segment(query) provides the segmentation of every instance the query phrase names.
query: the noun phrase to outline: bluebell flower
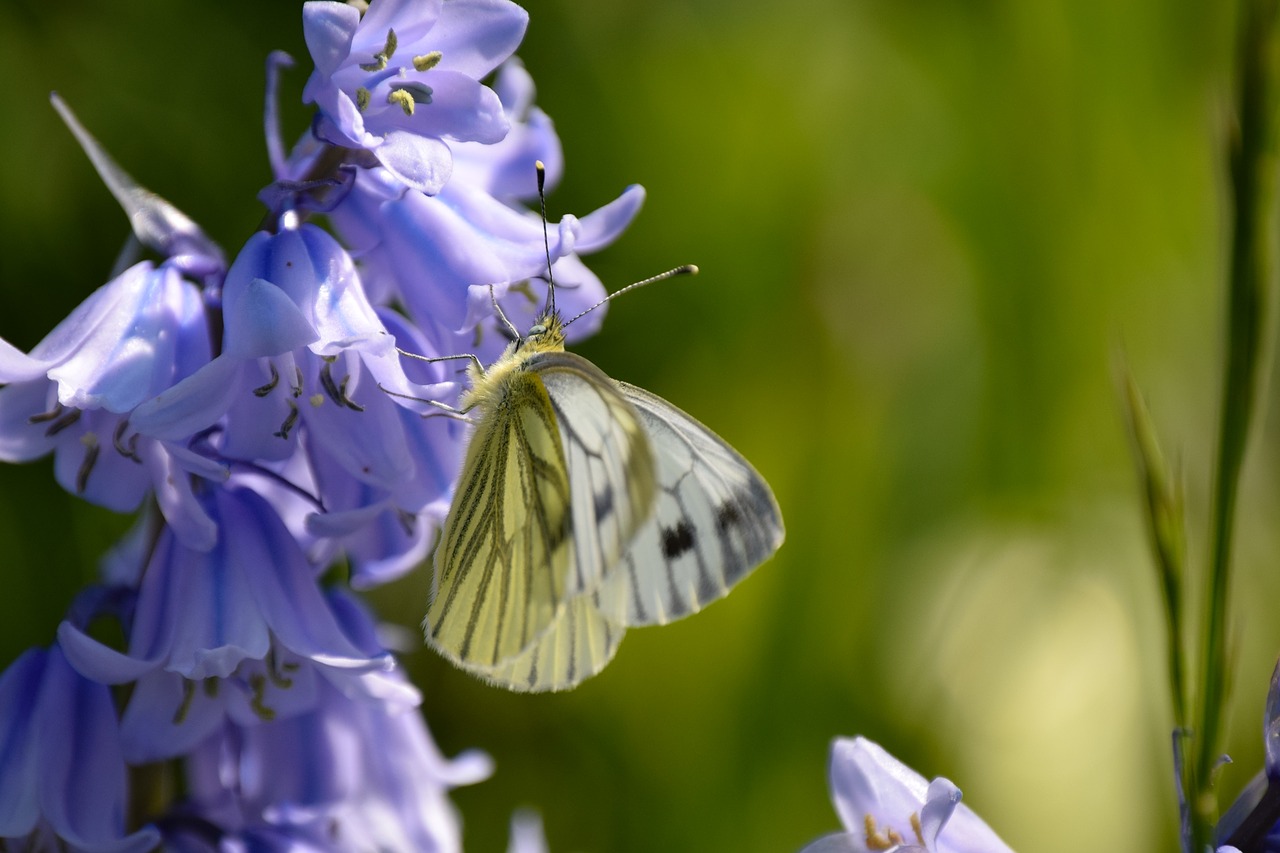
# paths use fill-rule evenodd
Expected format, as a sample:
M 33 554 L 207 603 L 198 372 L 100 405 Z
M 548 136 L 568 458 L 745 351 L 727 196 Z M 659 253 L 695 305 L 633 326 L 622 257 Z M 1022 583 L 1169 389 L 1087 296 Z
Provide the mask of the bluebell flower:
M 960 803 L 961 794 L 954 784 L 940 777 L 930 782 L 886 752 L 882 747 L 864 738 L 836 738 L 831 747 L 830 780 L 833 802 L 846 831 L 824 837 L 805 847 L 801 853 L 867 853 L 890 850 L 909 853 L 1010 853 L 1010 848 L 972 811 Z
M 126 835 L 125 817 L 128 800 L 127 775 L 119 738 L 117 717 L 109 689 L 76 673 L 56 644 L 48 649 L 32 649 L 21 656 L 0 676 L 0 839 L 12 839 L 15 849 L 23 849 L 24 841 L 34 850 L 69 848 L 94 853 L 119 853 L 151 851 L 159 842 L 159 833 L 149 825 Z
M 405 185 L 432 195 L 449 180 L 453 162 L 445 140 L 495 142 L 504 137 L 509 127 L 496 93 L 478 82 L 513 52 L 523 37 L 528 13 L 508 0 L 375 0 L 363 15 L 351 4 L 318 0 L 303 5 L 304 36 L 316 67 L 304 90 L 304 101 L 315 103 L 320 111 L 313 132 L 325 141 L 338 146 L 368 150 Z
M 183 753 L 228 715 L 243 720 L 295 713 L 313 705 L 316 673 L 349 672 L 356 680 L 361 673 L 389 670 L 394 665 L 389 655 L 372 641 L 372 633 L 346 605 L 323 593 L 316 581 L 316 572 L 269 503 L 251 490 L 234 485 L 208 493 L 209 513 L 221 533 L 214 548 L 206 552 L 190 549 L 167 529 L 161 530 L 144 571 L 129 632 L 128 653 L 117 652 L 88 636 L 81 625 L 69 620 L 59 627 L 59 640 L 79 670 L 103 683 L 139 682 L 124 719 L 125 748 L 130 761 L 152 760 Z
M 327 846 L 318 849 L 339 851 L 400 850 L 452 852 L 460 850 L 460 821 L 447 795 L 451 788 L 480 781 L 491 773 L 491 762 L 483 753 L 467 752 L 450 761 L 440 754 L 413 703 L 377 701 L 347 695 L 331 685 L 322 684 L 315 709 L 287 719 L 247 726 L 226 725 L 192 752 L 186 764 L 191 802 L 184 807 L 184 814 L 195 815 L 233 837 L 243 837 L 269 828 L 292 837 L 322 836 Z
M 1264 767 L 1246 786 L 1219 820 L 1216 829 L 1216 836 L 1219 843 L 1227 846 L 1219 850 L 1239 848 L 1244 850 L 1280 853 L 1280 662 L 1278 662 L 1271 679 L 1266 702 L 1263 724 L 1264 752 Z
M 605 288 L 577 256 L 607 247 L 630 223 L 644 202 L 643 187 L 630 186 L 614 201 L 580 219 L 570 214 L 548 225 L 546 244 L 541 217 L 521 203 L 536 199 L 535 158 L 523 159 L 530 152 L 559 151 L 551 123 L 532 124 L 540 114 L 530 111 L 531 83 L 520 65 L 508 64 L 499 79 L 513 110 L 522 110 L 523 119 L 513 114 L 513 140 L 492 145 L 458 144 L 460 172 L 433 197 L 408 189 L 386 169 L 361 169 L 343 200 L 330 213 L 334 227 L 360 257 L 362 276 L 372 297 L 381 302 L 399 301 L 413 320 L 434 343 L 429 356 L 476 350 L 471 343 L 476 325 L 493 317 L 492 301 L 494 294 L 519 328 L 543 307 L 548 253 L 559 290 L 556 297 L 562 312 L 570 317 L 602 300 Z M 571 328 L 574 338 L 593 332 L 603 318 L 603 310 Z M 490 334 L 478 356 L 496 356 L 507 342 Z M 528 175 L 523 181 L 513 176 L 522 170 Z
M 541 818 L 537 813 L 530 810 L 523 809 L 516 812 L 513 816 L 511 824 L 510 842 L 507 853 L 548 853 L 548 848 L 543 829 Z
M 644 189 L 631 186 L 617 199 L 585 216 L 564 215 L 558 223 L 549 223 L 547 244 L 543 240 L 543 224 L 539 214 L 462 181 L 451 181 L 435 197 L 405 190 L 387 171 L 362 169 L 346 198 L 332 212 L 333 227 L 360 252 L 361 265 L 371 290 L 387 301 L 398 300 L 415 323 L 436 343 L 428 355 L 453 355 L 464 345 L 469 352 L 476 325 L 492 317 L 494 295 L 518 327 L 543 307 L 545 284 L 537 280 L 546 276 L 548 251 L 558 286 L 557 303 L 569 317 L 601 301 L 605 294 L 603 285 L 576 256 L 608 246 L 631 223 L 644 201 Z M 576 338 L 590 333 L 604 316 L 602 310 L 571 329 Z M 482 356 L 497 356 L 507 342 L 490 335 L 490 352 L 476 352 Z M 524 165 L 534 175 L 534 162 Z
M 129 422 L 137 405 L 197 371 L 211 356 L 203 301 L 197 286 L 182 276 L 174 263 L 134 265 L 96 291 L 26 355 L 5 344 L 0 353 L 0 439 L 0 461 L 24 462 L 55 453 L 55 476 L 64 488 L 94 503 L 119 512 L 135 511 L 152 490 L 172 525 L 195 545 L 210 542 L 211 527 L 189 490 L 189 473 L 216 480 L 225 478 L 227 470 L 175 443 L 139 436 Z

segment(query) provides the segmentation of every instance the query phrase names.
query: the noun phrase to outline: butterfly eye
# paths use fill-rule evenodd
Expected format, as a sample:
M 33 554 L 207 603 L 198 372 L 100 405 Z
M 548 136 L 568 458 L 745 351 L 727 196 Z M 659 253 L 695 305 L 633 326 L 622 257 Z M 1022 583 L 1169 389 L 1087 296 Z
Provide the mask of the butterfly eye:
M 547 330 L 546 326 L 541 324 L 537 324 L 529 328 L 526 337 L 533 337 L 545 334 Z

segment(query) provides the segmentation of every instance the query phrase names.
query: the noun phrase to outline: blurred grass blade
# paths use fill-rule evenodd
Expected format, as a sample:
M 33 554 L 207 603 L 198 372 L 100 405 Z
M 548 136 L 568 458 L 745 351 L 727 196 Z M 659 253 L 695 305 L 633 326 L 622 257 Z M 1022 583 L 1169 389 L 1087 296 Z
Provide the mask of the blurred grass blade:
M 1149 412 L 1126 362 L 1121 357 L 1117 368 L 1121 397 L 1143 492 L 1148 532 L 1164 602 L 1167 628 L 1168 672 L 1175 725 L 1180 730 L 1186 727 L 1186 675 L 1184 626 L 1186 541 L 1184 496 L 1179 477 L 1171 476 L 1160 448 Z
M 1196 842 L 1209 843 L 1215 805 L 1211 782 L 1218 755 L 1230 667 L 1226 640 L 1231 548 L 1239 477 L 1259 384 L 1259 366 L 1267 350 L 1268 312 L 1275 262 L 1276 217 L 1274 208 L 1276 80 L 1280 59 L 1280 43 L 1277 38 L 1277 0 L 1244 0 L 1240 16 L 1237 131 L 1231 142 L 1230 161 L 1232 224 L 1228 304 L 1227 350 L 1222 395 L 1220 436 L 1214 487 L 1206 619 L 1204 632 L 1196 758 L 1193 766 Z

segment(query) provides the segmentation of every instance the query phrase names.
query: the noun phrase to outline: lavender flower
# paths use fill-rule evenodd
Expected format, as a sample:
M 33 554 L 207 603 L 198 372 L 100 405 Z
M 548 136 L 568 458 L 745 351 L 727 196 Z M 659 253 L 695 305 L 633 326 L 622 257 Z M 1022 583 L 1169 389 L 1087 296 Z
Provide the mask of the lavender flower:
M 316 67 L 304 91 L 304 100 L 315 103 L 320 111 L 313 133 L 333 145 L 371 150 L 380 163 L 405 185 L 429 194 L 437 193 L 449 179 L 453 162 L 445 139 L 493 143 L 503 139 L 509 127 L 496 93 L 477 82 L 511 54 L 523 37 L 528 13 L 507 0 L 373 0 L 363 18 L 354 6 L 337 2 L 309 2 L 304 5 L 303 17 L 305 38 Z
M 1280 662 L 1278 662 L 1271 679 L 1264 715 L 1263 732 L 1265 758 L 1263 769 L 1245 787 L 1217 824 L 1216 835 L 1219 842 L 1227 846 L 1219 848 L 1219 852 L 1236 849 L 1274 853 L 1280 850 Z
M 491 330 L 495 296 L 518 322 L 541 303 L 548 255 L 563 289 L 562 310 L 579 311 L 603 298 L 604 289 L 577 256 L 614 240 L 639 210 L 644 190 L 634 186 L 596 212 L 556 222 L 548 252 L 539 215 L 529 210 L 535 158 L 549 163 L 552 184 L 563 169 L 560 146 L 549 118 L 534 106 L 532 79 L 510 56 L 523 34 L 528 15 L 508 0 L 374 0 L 363 15 L 351 4 L 318 1 L 304 4 L 304 34 L 316 64 L 304 95 L 320 109 L 310 129 L 287 157 L 274 111 L 275 77 L 290 62 L 278 55 L 269 60 L 267 147 L 275 182 L 258 195 L 268 207 L 267 227 L 250 237 L 231 264 L 190 218 L 131 180 L 55 96 L 54 103 L 132 222 L 132 244 L 160 255 L 122 268 L 28 354 L 0 341 L 0 461 L 27 461 L 52 453 L 59 482 L 85 499 L 142 518 L 102 562 L 102 581 L 77 597 L 51 649 L 32 649 L 0 677 L 0 837 L 95 851 L 165 848 L 183 851 L 459 850 L 460 827 L 447 791 L 489 775 L 489 760 L 478 753 L 443 759 L 418 714 L 419 696 L 378 638 L 374 616 L 348 591 L 388 582 L 424 560 L 454 488 L 466 431 L 405 398 L 454 400 L 462 389 L 452 368 L 403 359 L 399 351 L 453 355 L 483 331 L 479 354 L 489 358 L 505 343 Z M 126 765 L 158 761 L 182 768 L 190 796 L 145 828 L 126 835 Z M 520 817 L 513 826 L 513 848 L 528 853 L 546 850 L 537 821 Z M 90 623 L 116 620 L 127 642 L 122 650 L 90 636 Z M 319 581 L 334 562 L 346 564 L 348 585 Z M 118 714 L 109 685 L 130 685 Z M 501 64 L 495 91 L 478 82 Z M 324 212 L 336 236 L 307 219 Z M 573 327 L 586 334 L 602 313 Z
M 535 812 L 527 810 L 519 810 L 512 816 L 510 841 L 507 853 L 549 853 L 540 816 Z
M 823 837 L 805 847 L 801 853 L 867 853 L 887 850 L 922 853 L 1009 853 L 1009 849 L 981 819 L 960 802 L 960 790 L 941 776 L 930 782 L 886 752 L 882 747 L 860 736 L 852 739 L 838 737 L 831 746 L 830 779 L 833 801 L 846 831 Z
M 321 849 L 338 851 L 391 850 L 447 852 L 461 850 L 457 816 L 446 795 L 451 788 L 484 780 L 492 772 L 489 757 L 473 751 L 448 761 L 434 745 L 413 703 L 376 701 L 347 695 L 322 682 L 317 706 L 308 713 L 277 722 L 224 726 L 190 755 L 187 776 L 192 798 L 183 813 L 201 817 L 235 837 L 271 830 L 294 836 L 324 839 Z
M 55 838 L 77 850 L 119 853 L 153 850 L 160 838 L 154 827 L 144 827 L 126 835 L 127 781 L 115 710 L 107 687 L 84 678 L 69 665 L 58 645 L 46 649 L 32 649 L 20 657 L 0 676 L 0 838 L 13 839 L 18 850 L 25 839 L 32 849 L 61 849 Z

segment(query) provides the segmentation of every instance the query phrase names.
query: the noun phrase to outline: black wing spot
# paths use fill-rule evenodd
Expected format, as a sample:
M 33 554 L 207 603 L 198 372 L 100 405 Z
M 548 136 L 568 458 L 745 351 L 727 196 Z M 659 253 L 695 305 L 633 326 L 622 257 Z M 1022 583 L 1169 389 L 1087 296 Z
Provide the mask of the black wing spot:
M 740 525 L 742 521 L 742 515 L 736 504 L 732 503 L 724 503 L 717 508 L 716 515 L 716 523 L 718 532 L 723 533 L 731 528 Z
M 604 490 L 594 496 L 594 503 L 595 517 L 599 520 L 603 520 L 613 514 L 615 508 L 614 493 L 611 485 L 605 484 Z
M 662 533 L 662 546 L 664 557 L 668 560 L 672 560 L 694 548 L 694 534 L 692 529 L 682 518 L 675 528 L 663 528 Z

